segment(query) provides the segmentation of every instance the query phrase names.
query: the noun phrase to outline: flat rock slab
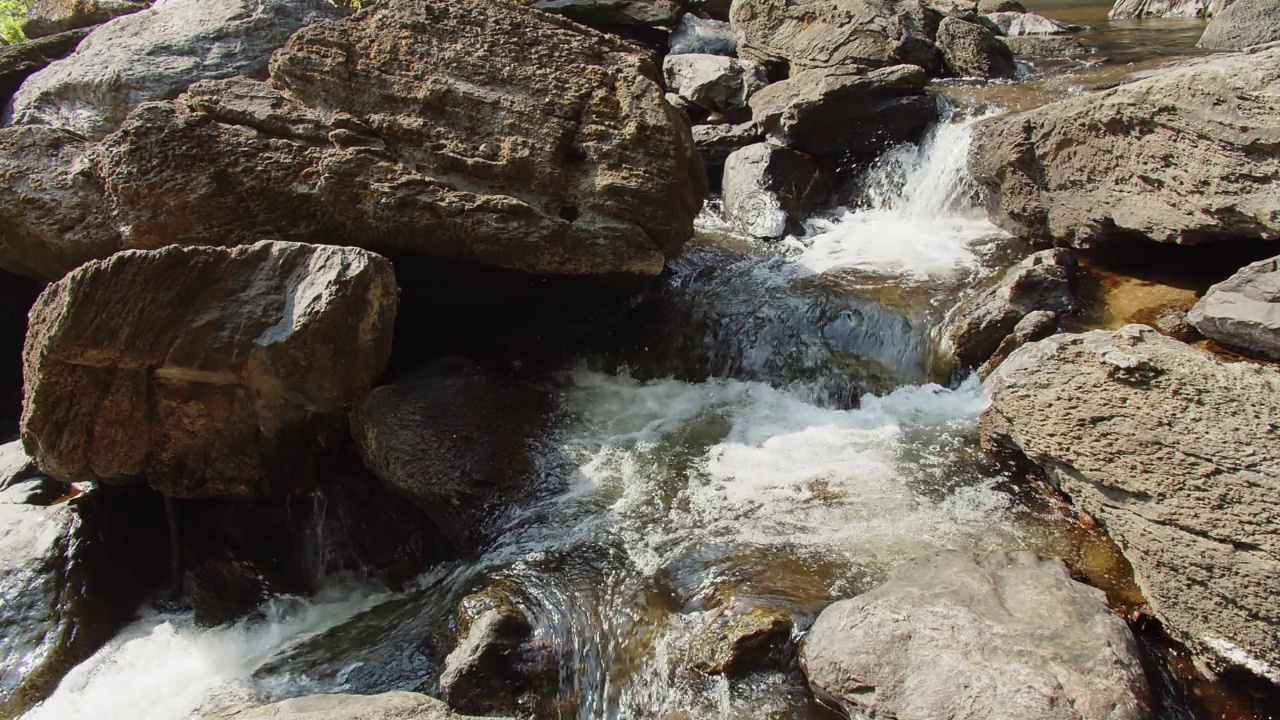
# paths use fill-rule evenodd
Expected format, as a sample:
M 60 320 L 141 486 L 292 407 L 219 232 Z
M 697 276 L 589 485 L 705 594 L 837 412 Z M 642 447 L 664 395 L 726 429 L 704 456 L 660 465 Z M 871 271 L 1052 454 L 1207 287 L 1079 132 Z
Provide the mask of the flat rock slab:
M 1225 281 L 1212 286 L 1188 314 L 1187 320 L 1202 334 L 1223 344 L 1265 359 L 1280 361 L 1280 256 L 1250 264 Z
M 1017 349 L 987 380 L 993 401 L 979 422 L 983 445 L 995 453 L 1013 453 L 1035 463 L 1079 507 L 1101 521 L 1132 564 L 1138 585 L 1165 627 L 1216 669 L 1237 665 L 1280 683 L 1280 504 L 1280 371 L 1249 363 L 1226 363 L 1140 324 L 1118 330 L 1055 336 Z

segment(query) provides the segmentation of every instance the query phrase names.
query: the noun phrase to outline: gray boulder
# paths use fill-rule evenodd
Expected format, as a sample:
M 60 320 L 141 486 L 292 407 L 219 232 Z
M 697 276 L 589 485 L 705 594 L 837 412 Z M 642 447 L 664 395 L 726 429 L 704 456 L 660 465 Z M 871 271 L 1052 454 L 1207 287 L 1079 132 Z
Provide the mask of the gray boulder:
M 28 38 L 37 38 L 100 24 L 119 16 L 133 13 L 148 8 L 153 0 L 34 0 L 30 3 L 22 28 Z
M 942 551 L 897 567 L 885 583 L 861 595 L 835 603 L 822 612 L 804 639 L 799 659 L 814 693 L 852 716 L 916 720 L 947 718 L 973 720 L 1140 720 L 1146 717 L 1146 685 L 1137 645 L 1123 620 L 1109 609 L 1103 592 L 1074 581 L 1060 560 L 1042 560 L 1029 553 L 974 555 Z
M 199 80 L 260 74 L 265 70 L 271 54 L 297 30 L 316 21 L 341 17 L 344 12 L 327 0 L 167 0 L 153 8 L 119 18 L 93 30 L 72 55 L 31 76 L 16 93 L 11 110 L 13 124 L 53 125 L 93 138 L 100 138 L 118 129 L 130 111 L 146 101 L 171 99 Z
M 376 695 L 351 695 L 333 694 L 299 697 L 257 707 L 232 706 L 199 713 L 198 720 L 463 720 L 471 716 L 456 715 L 443 701 L 418 693 L 394 691 Z
M 981 16 L 999 27 L 1003 35 L 1013 37 L 1032 35 L 1047 35 L 1064 34 L 1072 31 L 1067 25 L 1035 13 L 1019 12 L 995 12 Z
M 605 28 L 624 26 L 669 27 L 675 25 L 683 13 L 683 9 L 673 0 L 533 0 L 532 7 L 542 11 L 561 15 L 590 27 Z
M 1230 4 L 1232 0 L 1117 0 L 1107 16 L 1111 19 L 1173 18 L 1189 18 L 1212 17 L 1224 7 Z
M 1280 41 L 1280 0 L 1235 0 L 1215 14 L 1196 45 L 1200 47 L 1218 50 L 1242 50 L 1249 47 Z
M 27 78 L 46 67 L 54 61 L 71 54 L 87 34 L 88 30 L 73 30 L 17 44 L 0 46 L 0 107 L 6 107 L 18 89 Z
M 868 72 L 857 68 L 819 69 L 800 72 L 787 80 L 770 85 L 750 99 L 754 120 L 775 142 L 815 156 L 841 155 L 868 162 L 892 145 L 918 141 L 938 116 L 937 100 L 925 91 L 926 75 L 915 65 L 897 65 Z
M 1030 111 L 993 118 L 975 126 L 969 160 L 970 170 L 983 188 L 995 221 L 1010 232 L 1029 239 L 1083 247 L 1143 237 L 1160 242 L 1191 243 L 1233 238 L 1280 239 L 1280 185 L 1271 180 L 1280 174 L 1280 154 L 1271 149 L 1280 137 L 1280 115 L 1275 105 L 1258 99 L 1280 97 L 1280 47 L 1269 51 L 1195 59 L 1105 91 L 1058 101 Z
M 741 148 L 763 141 L 763 135 L 755 123 L 749 122 L 736 125 L 725 124 L 715 125 L 696 125 L 692 130 L 694 141 L 700 152 L 707 170 L 710 184 L 714 188 L 720 189 L 725 165 L 730 154 Z
M 731 23 L 701 18 L 691 13 L 683 16 L 669 38 L 669 54 L 706 54 L 732 56 L 736 51 L 736 43 Z
M 1002 342 L 1028 314 L 1038 311 L 1049 311 L 1060 317 L 1070 314 L 1079 309 L 1080 304 L 1076 296 L 1077 262 L 1068 250 L 1053 249 L 1035 253 L 1009 269 L 997 284 L 960 305 L 949 324 L 948 337 L 958 363 L 964 367 L 977 367 L 993 355 Z
M 1280 362 L 1280 257 L 1254 262 L 1243 268 L 1228 279 L 1211 287 L 1188 314 L 1187 319 L 1200 333 L 1227 346 L 1239 349 L 1248 354 Z
M 663 69 L 667 87 L 690 102 L 707 110 L 729 114 L 742 113 L 752 95 L 766 85 L 767 81 L 763 67 L 756 63 L 717 55 L 701 54 L 667 55 L 664 61 Z
M 741 231 L 758 238 L 773 239 L 782 237 L 797 227 L 804 210 L 819 191 L 820 183 L 819 168 L 812 158 L 798 152 L 769 143 L 757 143 L 735 151 L 726 158 L 722 186 L 725 218 Z
M 984 25 L 951 16 L 943 19 L 938 30 L 936 41 L 947 65 L 955 75 L 984 78 L 1009 79 L 1016 77 L 1017 67 L 1011 50 Z
M 533 477 L 533 444 L 544 427 L 550 408 L 545 395 L 516 381 L 485 371 L 462 358 L 435 361 L 409 377 L 374 390 L 359 402 L 351 414 L 351 429 L 365 464 L 386 486 L 422 508 L 459 552 L 480 550 L 496 533 L 495 519 L 526 490 Z
M 1226 363 L 1140 324 L 1117 330 L 1055 336 L 1017 349 L 986 381 L 993 400 L 979 421 L 982 443 L 991 452 L 1023 458 L 1039 466 L 1076 506 L 1101 521 L 1132 566 L 1139 588 L 1167 631 L 1185 643 L 1214 670 L 1237 665 L 1280 683 L 1280 607 L 1275 602 L 1280 586 L 1280 504 L 1280 371 L 1248 363 Z
M 179 498 L 258 499 L 308 489 L 325 448 L 339 435 L 345 411 L 374 386 L 388 361 L 398 290 L 389 261 L 356 248 L 266 242 L 232 249 L 200 247 L 125 252 L 84 265 L 48 287 L 33 307 L 24 357 L 25 393 L 21 440 L 46 474 L 65 482 L 97 480 L 111 484 L 147 482 L 157 490 Z

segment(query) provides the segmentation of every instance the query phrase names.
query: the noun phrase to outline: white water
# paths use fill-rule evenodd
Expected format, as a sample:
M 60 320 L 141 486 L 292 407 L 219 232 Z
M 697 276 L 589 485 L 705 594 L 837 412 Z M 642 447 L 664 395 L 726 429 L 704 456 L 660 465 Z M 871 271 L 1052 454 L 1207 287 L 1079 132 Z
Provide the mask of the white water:
M 903 145 L 888 152 L 877 161 L 864 177 L 865 197 L 858 207 L 848 208 L 807 220 L 805 236 L 787 239 L 797 264 L 815 275 L 841 269 L 900 276 L 910 280 L 921 281 L 979 269 L 983 242 L 1005 236 L 975 203 L 975 187 L 968 174 L 966 161 L 973 126 L 982 116 L 939 122 L 919 145 Z

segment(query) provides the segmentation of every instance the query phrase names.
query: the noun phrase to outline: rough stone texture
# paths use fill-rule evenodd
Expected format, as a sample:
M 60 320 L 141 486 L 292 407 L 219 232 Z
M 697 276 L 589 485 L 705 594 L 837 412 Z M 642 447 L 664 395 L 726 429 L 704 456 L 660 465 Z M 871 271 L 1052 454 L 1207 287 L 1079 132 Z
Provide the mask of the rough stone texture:
M 116 485 L 146 480 L 156 489 L 176 497 L 254 499 L 308 488 L 324 438 L 341 426 L 341 414 L 374 385 L 388 361 L 398 293 L 391 265 L 384 259 L 360 249 L 267 242 L 233 249 L 205 247 L 126 252 L 82 266 L 45 290 L 33 309 L 24 357 L 25 392 L 22 437 L 26 449 L 49 476 L 68 482 L 98 480 Z
M 1143 702 L 1146 686 L 1136 643 L 1123 620 L 1109 610 L 1103 592 L 1073 581 L 1060 560 L 1041 560 L 1028 553 L 974 556 L 955 552 L 942 552 L 920 558 L 896 569 L 885 583 L 852 599 L 842 600 L 824 610 L 807 634 L 801 648 L 801 664 L 815 693 L 844 709 L 850 716 L 919 720 L 946 718 L 957 720 L 1137 720 L 1147 716 Z
M 736 125 L 723 124 L 719 125 L 697 125 L 692 128 L 694 141 L 702 156 L 708 175 L 712 188 L 720 188 L 725 164 L 730 154 L 739 149 L 764 140 L 763 136 L 757 125 L 753 122 Z
M 664 62 L 664 71 L 667 87 L 689 101 L 708 110 L 731 114 L 743 110 L 751 96 L 766 85 L 767 81 L 764 69 L 756 63 L 717 55 L 701 54 L 668 55 Z
M 532 623 L 509 594 L 510 587 L 501 583 L 465 598 L 460 602 L 457 617 L 460 642 L 446 658 L 439 680 L 439 695 L 454 709 L 462 712 L 516 715 L 519 696 L 528 689 L 529 649 L 526 644 L 533 631 Z
M 35 506 L 20 486 L 0 493 L 0 719 L 15 718 L 51 693 L 64 673 L 93 653 L 133 617 L 139 603 L 151 592 L 164 572 L 164 546 L 163 513 L 159 505 L 122 503 L 119 498 L 101 499 L 99 491 L 80 498 L 75 505 Z
M 985 26 L 956 17 L 946 17 L 940 24 L 937 36 L 937 45 L 942 52 L 947 66 L 957 75 L 970 77 L 1008 79 L 1014 78 L 1017 73 L 1017 66 L 1011 50 Z
M 1250 47 L 1280 41 L 1280 0 L 1235 0 L 1215 14 L 1197 44 L 1200 47 L 1218 50 L 1240 50 Z
M 1211 287 L 1188 314 L 1187 320 L 1202 334 L 1227 346 L 1240 349 L 1248 354 L 1280 362 L 1280 256 L 1250 264 L 1225 281 Z
M 1017 0 L 979 0 L 975 9 L 976 13 L 985 15 L 1002 12 L 1026 12 L 1026 8 Z
M 461 358 L 448 358 L 427 365 L 412 376 L 378 388 L 359 402 L 351 415 L 352 431 L 366 466 L 390 488 L 421 507 L 459 552 L 473 552 L 493 538 L 494 522 L 506 505 L 518 497 L 532 477 L 531 444 L 543 428 L 549 409 L 544 395 L 515 381 L 483 370 Z
M 726 158 L 722 183 L 725 218 L 744 232 L 758 238 L 779 238 L 795 228 L 811 198 L 818 190 L 820 182 L 819 168 L 811 157 L 768 143 L 757 143 L 735 151 Z
M 152 0 L 33 0 L 29 5 L 22 31 L 29 38 L 37 38 L 100 24 L 115 17 L 140 11 L 150 6 Z
M 702 675 L 723 675 L 730 678 L 742 678 L 754 672 L 785 670 L 787 663 L 786 651 L 795 624 L 789 613 L 766 608 L 723 607 L 708 611 L 705 627 L 692 640 L 688 661 L 691 668 Z
M 915 65 L 900 65 L 863 73 L 857 69 L 812 70 L 799 73 L 787 80 L 773 84 L 755 94 L 750 103 L 756 123 L 777 142 L 816 156 L 846 154 L 863 161 L 876 157 L 886 148 L 900 143 L 918 141 L 938 116 L 937 101 L 925 91 L 926 74 Z
M 676 24 L 683 13 L 682 7 L 671 0 L 534 0 L 531 6 L 539 10 L 565 16 L 577 22 L 593 27 L 626 26 L 649 26 L 670 27 Z
M 1014 351 L 1021 346 L 1050 336 L 1058 329 L 1058 315 L 1054 311 L 1036 310 L 1029 313 L 1019 320 L 1012 331 L 1004 337 L 989 358 L 979 367 L 978 374 L 980 378 L 985 379 Z
M 993 355 L 1005 337 L 1013 333 L 1016 325 L 1028 314 L 1038 310 L 1050 311 L 1061 317 L 1078 310 L 1079 304 L 1075 293 L 1077 264 L 1069 250 L 1053 249 L 1035 253 L 1008 270 L 997 284 L 962 304 L 949 324 L 948 335 L 957 360 L 963 367 L 977 367 Z
M 1067 25 L 1052 19 L 1034 13 L 1020 12 L 996 12 L 983 15 L 983 17 L 997 25 L 1005 36 L 1049 35 L 1069 33 L 1071 30 Z
M 792 74 L 808 69 L 858 65 L 872 68 L 911 62 L 930 70 L 937 52 L 930 40 L 926 7 L 917 0 L 791 0 L 785 3 L 774 0 L 735 0 L 731 12 L 740 56 L 768 65 L 787 64 Z
M 7 106 L 16 91 L 28 77 L 46 67 L 52 62 L 71 53 L 87 34 L 88 30 L 74 30 L 14 45 L 0 46 L 0 107 Z
M 700 18 L 692 14 L 685 14 L 669 38 L 669 54 L 673 55 L 690 53 L 732 56 L 736 51 L 736 42 L 731 24 L 715 20 Z
M 422 694 L 396 691 L 375 695 L 316 695 L 290 699 L 268 705 L 250 708 L 236 707 L 223 711 L 201 712 L 198 720 L 454 720 L 469 717 L 453 713 L 443 701 Z
M 1234 663 L 1280 683 L 1280 607 L 1275 602 L 1280 586 L 1280 506 L 1274 501 L 1280 489 L 1280 371 L 1248 363 L 1226 363 L 1144 326 L 1130 325 L 1118 331 L 1056 336 L 1019 348 L 987 380 L 993 401 L 979 422 L 984 446 L 995 452 L 1011 451 L 1039 465 L 1076 505 L 1101 521 L 1131 563 L 1144 596 L 1168 629 L 1217 669 Z
M 95 29 L 69 57 L 56 62 L 29 78 L 14 96 L 11 112 L 12 123 L 60 126 L 92 138 L 101 138 L 117 129 L 131 110 L 146 101 L 172 98 L 199 80 L 263 73 L 272 52 L 301 27 L 323 19 L 341 17 L 343 11 L 327 0 L 167 0 L 153 8 L 122 17 Z
M 983 188 L 996 221 L 1012 233 L 1032 239 L 1088 247 L 1111 240 L 1140 236 L 1161 242 L 1191 243 L 1228 237 L 1274 239 L 1280 237 L 1280 165 L 1280 112 L 1280 47 L 1269 51 L 1198 59 L 1109 90 L 1048 104 L 1032 111 L 993 118 L 975 127 L 968 165 Z
M 1063 57 L 1086 54 L 1090 51 L 1074 36 L 1058 35 L 1025 35 L 1019 36 L 1005 37 L 1001 39 L 1017 57 L 1041 58 L 1058 57 Z
M 1224 7 L 1230 4 L 1231 0 L 1117 0 L 1109 13 L 1109 18 L 1113 19 L 1142 18 L 1188 18 L 1211 17 Z

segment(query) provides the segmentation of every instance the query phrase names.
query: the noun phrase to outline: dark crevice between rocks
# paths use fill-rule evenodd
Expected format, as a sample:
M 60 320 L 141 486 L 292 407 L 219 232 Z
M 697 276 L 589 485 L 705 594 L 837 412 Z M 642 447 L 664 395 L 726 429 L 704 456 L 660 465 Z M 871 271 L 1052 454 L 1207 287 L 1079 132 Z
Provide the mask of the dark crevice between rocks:
M 43 288 L 43 283 L 0 270 L 0 443 L 15 439 L 18 433 L 22 399 L 22 350 L 26 332 L 28 311 Z

